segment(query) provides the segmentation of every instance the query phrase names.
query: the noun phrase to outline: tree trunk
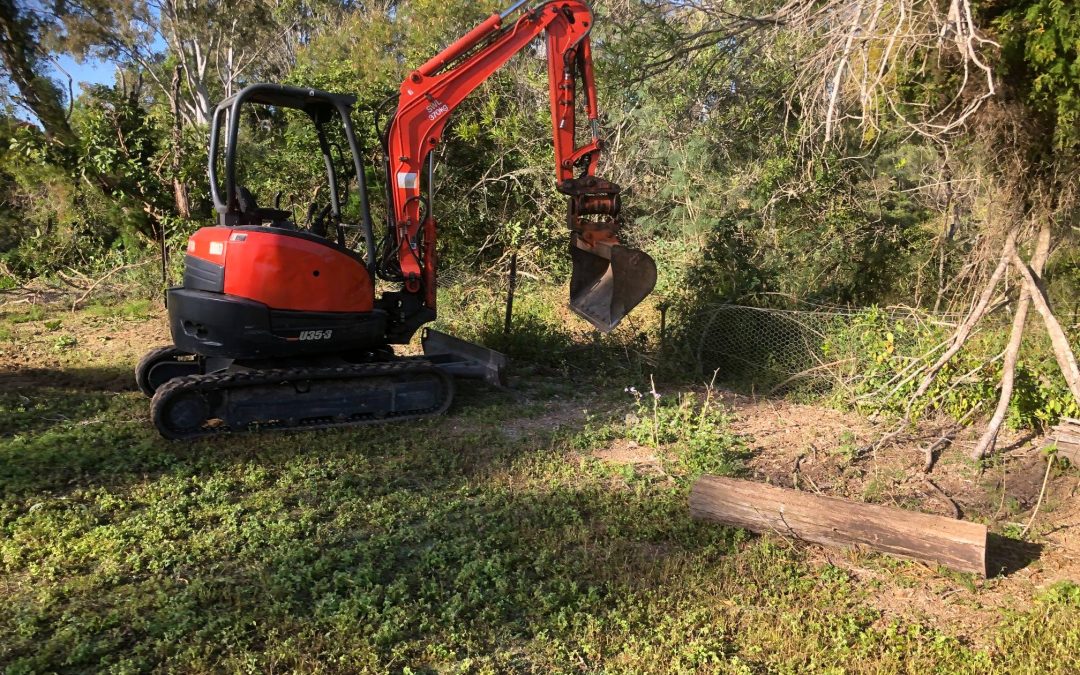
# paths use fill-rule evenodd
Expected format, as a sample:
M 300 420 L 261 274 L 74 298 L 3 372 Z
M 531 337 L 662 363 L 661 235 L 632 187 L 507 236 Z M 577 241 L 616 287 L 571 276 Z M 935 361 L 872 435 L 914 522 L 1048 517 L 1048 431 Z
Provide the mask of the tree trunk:
M 182 140 L 182 120 L 179 108 L 180 102 L 181 67 L 177 65 L 174 69 L 172 84 L 173 95 L 171 99 L 172 127 L 172 151 L 171 166 L 173 177 L 173 182 L 176 212 L 182 218 L 186 219 L 190 218 L 190 203 L 187 189 L 180 177 L 180 155 Z
M 998 434 L 1007 414 L 1014 387 L 1016 367 L 1031 300 L 1031 295 L 1026 285 L 1023 285 L 1013 320 L 1010 339 L 1005 352 L 1000 394 L 997 407 L 983 434 L 971 452 L 971 457 L 976 460 L 981 459 L 993 451 Z M 1041 276 L 1050 249 L 1051 229 L 1049 220 L 1044 220 L 1040 228 L 1036 245 L 1031 261 L 1031 267 L 1035 275 Z
M 923 396 L 932 384 L 934 379 L 940 371 L 963 346 L 976 325 L 986 312 L 995 289 L 1008 266 L 1010 257 L 1015 251 L 1016 230 L 1012 230 L 1007 236 L 1000 261 L 980 295 L 976 304 L 954 334 L 949 347 L 927 371 L 917 389 L 908 402 L 908 412 L 915 401 Z
M 938 286 L 933 311 L 934 315 L 938 313 L 944 297 L 946 288 L 945 273 L 946 246 L 951 237 L 952 229 L 952 207 L 953 199 L 952 176 L 951 168 L 946 161 L 943 170 L 943 179 L 946 199 L 943 218 L 943 222 L 938 244 Z
M 1014 264 L 1022 275 L 1035 307 L 1043 319 L 1051 340 L 1057 362 L 1075 401 L 1080 404 L 1080 370 L 1070 344 L 1060 324 L 1054 315 L 1042 288 L 1032 272 L 1014 252 L 1012 259 Z

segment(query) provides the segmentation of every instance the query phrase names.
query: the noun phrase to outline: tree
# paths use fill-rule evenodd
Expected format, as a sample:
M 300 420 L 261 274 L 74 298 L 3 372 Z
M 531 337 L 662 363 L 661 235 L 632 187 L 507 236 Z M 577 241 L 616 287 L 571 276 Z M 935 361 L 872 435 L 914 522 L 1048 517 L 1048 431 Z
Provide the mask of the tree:
M 47 16 L 53 28 L 48 47 L 80 57 L 92 56 L 134 69 L 154 83 L 161 98 L 176 106 L 183 116 L 184 125 L 207 125 L 215 102 L 234 93 L 239 85 L 255 79 L 279 80 L 293 64 L 297 48 L 308 40 L 315 26 L 326 24 L 327 15 L 340 4 L 326 0 L 291 2 L 279 0 L 58 0 Z M 180 66 L 183 83 L 178 99 L 172 84 L 172 62 Z
M 66 146 L 72 146 L 76 140 L 68 121 L 68 113 L 62 92 L 57 86 L 43 71 L 42 57 L 39 46 L 39 26 L 30 14 L 21 10 L 13 0 L 0 0 L 0 53 L 5 73 L 18 89 L 20 103 L 32 112 L 43 127 L 48 138 Z

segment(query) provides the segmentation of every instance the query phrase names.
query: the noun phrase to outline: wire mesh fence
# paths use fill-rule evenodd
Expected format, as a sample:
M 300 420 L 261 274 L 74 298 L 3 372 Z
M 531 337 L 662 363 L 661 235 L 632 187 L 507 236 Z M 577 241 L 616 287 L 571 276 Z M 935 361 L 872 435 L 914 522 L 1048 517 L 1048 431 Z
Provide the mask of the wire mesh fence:
M 858 353 L 861 326 L 882 342 L 882 349 L 903 358 L 921 358 L 919 343 L 928 325 L 947 330 L 955 325 L 956 317 L 931 315 L 905 307 L 863 309 L 803 303 L 800 309 L 775 309 L 732 304 L 714 304 L 691 312 L 682 317 L 675 330 L 682 348 L 701 374 L 718 371 L 721 379 L 746 383 L 775 390 L 790 386 L 817 388 L 851 376 L 865 355 Z

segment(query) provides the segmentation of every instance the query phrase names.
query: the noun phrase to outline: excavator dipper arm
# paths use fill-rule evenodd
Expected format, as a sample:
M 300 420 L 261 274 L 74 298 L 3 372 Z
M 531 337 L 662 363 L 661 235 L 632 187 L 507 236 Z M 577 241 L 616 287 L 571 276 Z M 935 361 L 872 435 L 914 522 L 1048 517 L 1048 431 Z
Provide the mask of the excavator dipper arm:
M 401 85 L 397 109 L 387 127 L 387 174 L 390 202 L 388 223 L 406 291 L 423 294 L 424 306 L 435 310 L 436 264 L 436 223 L 433 214 L 425 212 L 421 177 L 453 111 L 475 89 L 541 34 L 545 32 L 557 188 L 569 197 L 568 224 L 571 230 L 571 252 L 574 270 L 571 282 L 571 307 L 605 333 L 612 328 L 652 290 L 657 272 L 650 256 L 618 244 L 620 187 L 594 176 L 603 146 L 599 134 L 599 116 L 589 36 L 594 19 L 588 5 L 579 0 L 546 1 L 523 11 L 510 25 L 503 24 L 523 3 L 501 14 L 495 14 L 411 73 Z M 578 146 L 577 131 L 577 89 L 583 91 L 589 138 Z

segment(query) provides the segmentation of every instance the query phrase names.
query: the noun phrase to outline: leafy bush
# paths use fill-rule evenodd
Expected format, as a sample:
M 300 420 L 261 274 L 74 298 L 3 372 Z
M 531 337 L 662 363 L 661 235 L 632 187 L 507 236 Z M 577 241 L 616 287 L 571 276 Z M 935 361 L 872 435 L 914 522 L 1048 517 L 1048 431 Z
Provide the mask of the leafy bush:
M 900 318 L 878 308 L 871 308 L 858 313 L 824 340 L 822 349 L 830 359 L 847 363 L 839 377 L 845 384 L 833 389 L 833 399 L 867 413 L 884 413 L 900 417 L 910 408 L 913 420 L 938 411 L 958 420 L 978 409 L 988 415 L 996 404 L 1002 369 L 1000 357 L 1008 337 L 1008 327 L 1001 326 L 973 335 L 965 347 L 946 365 L 922 398 L 913 404 L 909 403 L 920 382 L 922 369 L 940 357 L 953 326 L 916 314 Z M 1080 412 L 1057 368 L 1048 339 L 1030 326 L 1026 339 L 1025 358 L 1018 362 L 1007 424 L 1013 428 L 1051 425 L 1063 416 L 1075 416 Z

